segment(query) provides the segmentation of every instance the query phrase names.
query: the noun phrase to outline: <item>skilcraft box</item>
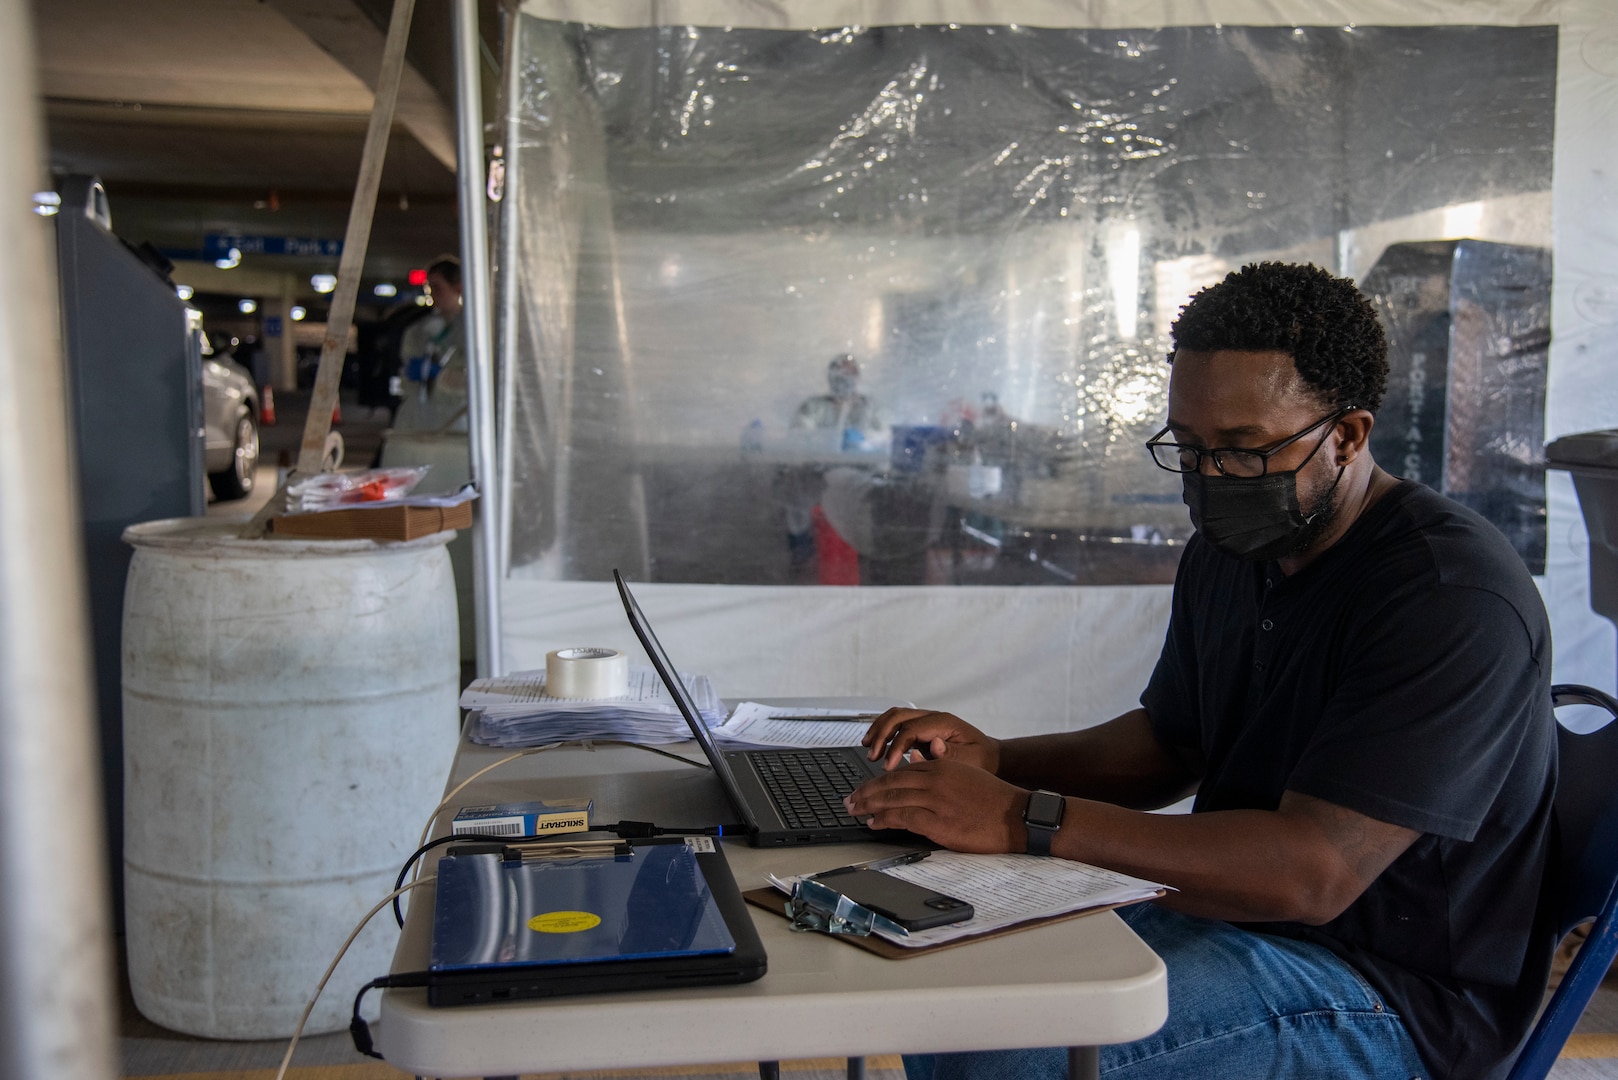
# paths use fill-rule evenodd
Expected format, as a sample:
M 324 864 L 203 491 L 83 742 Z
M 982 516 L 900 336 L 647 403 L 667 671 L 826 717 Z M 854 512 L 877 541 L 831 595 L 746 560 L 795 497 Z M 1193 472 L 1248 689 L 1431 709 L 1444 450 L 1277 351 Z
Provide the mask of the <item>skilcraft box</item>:
M 536 801 L 463 807 L 456 814 L 451 826 L 452 835 L 478 835 L 508 837 L 559 834 L 588 831 L 593 800 L 582 801 L 550 802 Z

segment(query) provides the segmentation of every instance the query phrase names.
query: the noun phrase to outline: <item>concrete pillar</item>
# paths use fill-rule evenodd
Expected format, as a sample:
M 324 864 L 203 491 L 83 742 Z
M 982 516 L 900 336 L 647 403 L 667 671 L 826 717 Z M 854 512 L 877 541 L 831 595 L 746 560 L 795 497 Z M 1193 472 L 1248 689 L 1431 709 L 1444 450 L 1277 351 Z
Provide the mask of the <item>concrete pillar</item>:
M 296 390 L 296 349 L 290 312 L 296 301 L 296 278 L 287 274 L 280 276 L 278 295 L 265 297 L 261 310 L 264 335 L 263 343 L 274 389 L 283 392 Z

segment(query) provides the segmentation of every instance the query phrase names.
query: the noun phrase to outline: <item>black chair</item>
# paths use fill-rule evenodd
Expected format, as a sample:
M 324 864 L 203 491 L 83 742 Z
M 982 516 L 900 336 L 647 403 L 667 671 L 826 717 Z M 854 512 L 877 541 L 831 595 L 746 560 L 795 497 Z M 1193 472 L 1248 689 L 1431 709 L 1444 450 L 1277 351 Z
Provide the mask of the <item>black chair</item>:
M 1588 937 L 1519 1053 L 1507 1080 L 1544 1080 L 1562 1048 L 1618 952 L 1618 887 L 1618 743 L 1618 723 L 1610 722 L 1598 730 L 1581 736 L 1558 725 L 1559 779 L 1555 799 L 1555 843 L 1544 896 L 1557 942 L 1576 926 L 1595 920 Z M 1602 707 L 1618 719 L 1618 700 L 1600 690 L 1565 683 L 1552 688 L 1553 705 L 1587 704 Z

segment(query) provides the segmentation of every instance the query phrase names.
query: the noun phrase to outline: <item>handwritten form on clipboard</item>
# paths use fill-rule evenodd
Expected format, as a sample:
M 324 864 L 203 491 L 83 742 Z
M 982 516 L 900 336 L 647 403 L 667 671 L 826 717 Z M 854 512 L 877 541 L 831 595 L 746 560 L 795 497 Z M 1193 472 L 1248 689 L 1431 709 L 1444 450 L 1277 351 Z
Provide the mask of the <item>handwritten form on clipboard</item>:
M 1165 886 L 1087 864 L 1046 857 L 1016 854 L 989 855 L 939 851 L 920 861 L 878 871 L 972 903 L 976 915 L 966 922 L 912 932 L 905 937 L 877 933 L 892 943 L 908 948 L 935 946 L 1053 916 L 1150 899 L 1163 894 Z M 792 879 L 772 879 L 777 888 L 790 893 Z

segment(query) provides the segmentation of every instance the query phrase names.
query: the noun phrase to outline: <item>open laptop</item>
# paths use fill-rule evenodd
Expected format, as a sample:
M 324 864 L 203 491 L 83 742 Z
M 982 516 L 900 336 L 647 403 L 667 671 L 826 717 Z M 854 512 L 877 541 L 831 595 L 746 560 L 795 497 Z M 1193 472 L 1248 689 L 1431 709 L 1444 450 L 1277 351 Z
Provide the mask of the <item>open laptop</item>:
M 469 837 L 465 854 L 456 848 L 438 863 L 431 963 L 427 975 L 428 1002 L 436 1007 L 583 993 L 648 990 L 746 982 L 762 977 L 768 965 L 764 949 L 720 847 L 708 838 L 636 841 L 630 854 L 597 859 L 513 859 L 496 850 L 502 845 Z
M 845 812 L 841 799 L 868 778 L 883 774 L 880 762 L 869 761 L 863 747 L 719 751 L 684 686 L 620 573 L 614 570 L 614 579 L 631 625 L 719 779 L 734 810 L 743 821 L 753 847 L 915 838 L 904 832 L 869 830 Z

